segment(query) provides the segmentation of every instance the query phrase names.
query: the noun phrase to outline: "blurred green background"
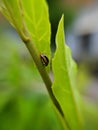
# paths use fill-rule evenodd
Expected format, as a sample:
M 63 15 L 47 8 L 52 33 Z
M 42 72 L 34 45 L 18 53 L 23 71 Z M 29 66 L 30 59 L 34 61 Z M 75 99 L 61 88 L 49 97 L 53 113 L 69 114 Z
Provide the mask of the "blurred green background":
M 28 51 L 24 45 L 15 31 L 6 21 L 3 16 L 0 15 L 0 130 L 56 130 L 61 130 L 62 128 L 60 125 L 59 119 L 57 117 L 53 109 L 51 101 L 50 101 L 46 90 L 42 80 L 38 72 Z
M 58 119 L 57 119 L 52 107 L 44 85 L 29 54 L 24 45 L 17 35 L 16 32 L 5 22 L 3 20 L 1 24 L 0 22 L 0 130 L 55 130 L 53 129 L 60 130 L 61 128 Z
M 2 15 L 0 13 L 0 130 L 63 130 L 63 129 L 57 116 L 54 110 L 51 102 L 47 93 L 47 91 L 39 74 L 28 51 L 13 28 L 9 25 Z M 78 65 L 79 69 L 77 79 L 78 90 L 79 90 L 81 95 L 83 95 L 84 104 L 83 108 L 83 114 L 85 118 L 84 123 L 85 121 L 85 130 L 97 130 L 98 128 L 97 119 L 98 121 L 98 100 L 97 102 L 98 97 L 98 93 L 96 92 L 98 87 L 98 77 L 96 77 L 96 70 L 94 66 L 97 66 L 92 62 L 88 63 L 82 63 L 81 61 L 76 63 L 80 64 Z M 83 8 L 84 5 L 91 5 L 93 1 L 91 0 L 80 1 L 76 0 L 47 0 L 49 6 L 49 10 L 51 26 L 52 31 L 51 40 L 51 46 L 52 50 L 55 50 L 55 35 L 57 30 L 57 26 L 62 14 L 63 12 L 65 16 L 65 30 L 67 30 L 71 27 L 77 13 L 80 8 Z M 92 67 L 94 69 L 91 69 L 91 65 Z M 95 69 L 95 74 L 94 72 Z

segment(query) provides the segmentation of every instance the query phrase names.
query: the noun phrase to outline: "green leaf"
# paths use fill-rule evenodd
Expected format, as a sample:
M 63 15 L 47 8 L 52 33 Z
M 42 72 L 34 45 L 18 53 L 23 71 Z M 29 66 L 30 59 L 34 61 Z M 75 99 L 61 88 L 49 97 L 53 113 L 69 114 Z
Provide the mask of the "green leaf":
M 80 130 L 81 128 L 81 120 L 79 104 L 80 102 L 79 98 L 80 98 L 78 94 L 75 82 L 76 72 L 76 65 L 72 58 L 70 49 L 69 48 L 65 43 L 64 36 L 63 22 L 64 18 L 62 16 L 62 19 L 60 21 L 56 37 L 56 51 L 53 60 L 52 64 L 54 77 L 54 82 L 52 87 L 53 91 L 54 94 L 62 109 L 64 114 L 64 117 L 66 121 L 67 127 L 72 130 Z
M 0 0 L 0 7 L 1 11 L 4 15 L 9 21 L 17 30 L 19 33 L 21 29 L 22 32 L 23 30 L 22 31 L 23 28 L 23 22 L 22 11 L 20 5 L 19 0 L 8 0 L 10 1 L 6 0 Z
M 12 25 L 13 26 L 14 26 L 13 23 L 13 21 L 9 14 L 8 10 L 7 9 L 2 0 L 0 0 L 0 10 L 3 14 L 10 22 Z
M 40 53 L 45 54 L 46 54 L 46 55 L 50 60 L 50 31 L 51 33 L 50 26 L 48 11 L 48 8 L 46 3 L 45 0 L 29 0 L 29 3 L 27 0 L 23 0 L 22 2 L 24 10 L 24 16 L 27 27 L 32 37 L 33 41 L 36 45 L 40 52 Z
M 51 32 L 49 18 L 48 12 L 48 8 L 46 3 L 45 0 L 29 0 L 29 3 L 28 0 L 0 0 L 0 9 L 1 11 L 4 15 L 9 21 L 16 29 L 24 41 L 24 39 L 23 38 L 32 37 L 33 42 L 39 50 L 40 54 L 45 54 L 50 60 L 50 38 Z M 30 36 L 29 35 L 30 33 Z

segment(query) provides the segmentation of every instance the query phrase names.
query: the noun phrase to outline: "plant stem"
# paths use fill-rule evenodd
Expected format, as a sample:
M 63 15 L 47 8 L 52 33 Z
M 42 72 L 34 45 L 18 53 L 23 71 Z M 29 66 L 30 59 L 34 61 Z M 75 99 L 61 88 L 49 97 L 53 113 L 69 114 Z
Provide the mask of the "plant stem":
M 38 69 L 41 76 L 45 84 L 49 94 L 53 102 L 58 110 L 61 114 L 63 117 L 63 113 L 60 106 L 58 102 L 53 94 L 51 86 L 52 86 L 52 82 L 49 76 L 46 71 L 45 66 L 44 67 L 41 61 L 40 54 L 34 45 L 31 39 L 26 40 L 28 41 L 24 40 L 24 42 L 30 53 L 37 67 L 37 69 Z

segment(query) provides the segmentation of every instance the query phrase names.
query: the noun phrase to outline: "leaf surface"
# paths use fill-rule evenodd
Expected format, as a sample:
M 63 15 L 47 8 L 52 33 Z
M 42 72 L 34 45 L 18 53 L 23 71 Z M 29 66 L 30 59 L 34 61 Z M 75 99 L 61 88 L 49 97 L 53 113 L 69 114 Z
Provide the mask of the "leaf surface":
M 81 129 L 80 116 L 80 110 L 79 105 L 78 107 L 80 101 L 76 99 L 79 99 L 79 97 L 76 86 L 75 81 L 76 73 L 76 69 L 77 71 L 76 65 L 72 58 L 70 49 L 69 48 L 65 43 L 64 35 L 63 22 L 64 18 L 62 17 L 59 24 L 57 33 L 56 38 L 56 51 L 53 60 L 52 64 L 54 77 L 54 82 L 52 87 L 53 91 L 53 92 L 61 107 L 63 111 L 65 120 L 66 120 L 66 123 L 69 128 L 69 129 L 74 130 L 79 130 Z
M 48 12 L 48 8 L 46 3 L 45 0 L 12 0 L 0 0 L 0 10 L 3 14 L 8 20 L 16 29 L 20 35 L 27 36 L 28 36 L 29 33 L 32 38 L 33 42 L 39 50 L 40 54 L 45 54 L 50 60 L 50 38 L 51 32 L 49 18 Z
M 19 0 L 0 0 L 0 9 L 3 14 L 9 21 L 17 30 L 21 30 L 22 32 L 23 26 L 23 19 L 20 5 Z
M 24 15 L 27 27 L 31 35 L 33 40 L 40 52 L 40 53 L 45 54 L 50 60 L 49 56 L 50 58 L 50 36 L 51 32 L 49 18 L 48 12 L 48 8 L 46 3 L 45 0 L 29 0 L 29 3 L 27 0 L 23 0 L 22 2 L 24 9 Z

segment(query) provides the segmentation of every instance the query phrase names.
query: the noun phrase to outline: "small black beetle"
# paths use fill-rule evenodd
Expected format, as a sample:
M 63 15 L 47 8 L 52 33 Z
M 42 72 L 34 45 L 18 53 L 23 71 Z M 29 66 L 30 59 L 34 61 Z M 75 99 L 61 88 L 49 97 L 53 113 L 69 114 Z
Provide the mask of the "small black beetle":
M 49 60 L 45 54 L 42 54 L 40 55 L 42 63 L 44 66 L 47 66 L 49 62 Z

